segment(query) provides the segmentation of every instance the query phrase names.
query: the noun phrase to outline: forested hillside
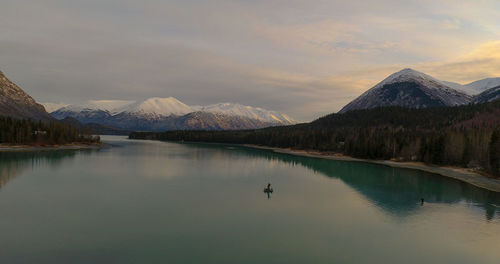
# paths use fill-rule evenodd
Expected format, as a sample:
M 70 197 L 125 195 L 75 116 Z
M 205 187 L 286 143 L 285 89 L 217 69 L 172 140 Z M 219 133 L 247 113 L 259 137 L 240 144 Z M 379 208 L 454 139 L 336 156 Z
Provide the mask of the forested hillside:
M 422 109 L 413 109 L 398 107 L 377 108 L 368 110 L 358 110 L 340 114 L 332 114 L 321 118 L 310 123 L 253 130 L 225 131 L 172 131 L 159 133 L 133 132 L 129 138 L 180 141 L 190 141 L 247 144 L 262 145 L 266 146 L 340 153 L 349 156 L 370 159 L 391 159 L 403 161 L 419 161 L 440 165 L 452 165 L 480 169 L 496 176 L 500 176 L 500 100 L 491 103 L 450 107 L 441 107 Z
M 39 121 L 23 120 L 0 116 L 0 144 L 9 144 L 50 145 L 74 143 L 95 143 L 100 141 L 99 136 L 83 135 L 73 126 L 56 121 L 45 122 Z

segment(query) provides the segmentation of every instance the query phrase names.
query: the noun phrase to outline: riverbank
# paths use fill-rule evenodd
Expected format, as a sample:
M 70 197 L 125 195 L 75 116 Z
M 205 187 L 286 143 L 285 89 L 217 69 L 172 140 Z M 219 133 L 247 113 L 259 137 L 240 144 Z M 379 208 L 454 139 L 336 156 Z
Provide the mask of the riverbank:
M 341 161 L 363 162 L 399 168 L 414 169 L 456 179 L 484 189 L 496 192 L 500 192 L 500 179 L 490 178 L 473 171 L 463 168 L 443 166 L 434 166 L 418 162 L 402 162 L 386 160 L 372 160 L 355 158 L 339 154 L 325 153 L 312 151 L 296 150 L 289 149 L 268 147 L 255 145 L 243 144 L 244 147 L 267 150 L 279 153 L 306 157 L 327 159 Z
M 102 143 L 93 143 L 89 144 L 77 143 L 71 143 L 73 144 L 51 145 L 4 145 L 0 144 L 0 152 L 11 152 L 34 151 L 40 151 L 61 150 L 73 150 L 96 149 L 103 148 L 104 144 Z

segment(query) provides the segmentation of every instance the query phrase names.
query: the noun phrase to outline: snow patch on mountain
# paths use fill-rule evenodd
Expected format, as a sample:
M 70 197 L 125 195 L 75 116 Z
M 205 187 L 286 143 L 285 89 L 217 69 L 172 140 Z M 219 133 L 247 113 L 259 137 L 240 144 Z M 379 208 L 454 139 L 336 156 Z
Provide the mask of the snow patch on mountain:
M 467 84 L 464 85 L 452 82 L 445 81 L 441 81 L 445 84 L 450 87 L 459 91 L 462 91 L 469 95 L 477 95 L 491 88 L 496 87 L 500 85 L 500 78 L 496 77 L 498 78 L 487 78 L 475 81 L 471 83 Z
M 154 97 L 145 100 L 130 104 L 124 106 L 116 110 L 119 112 L 134 113 L 142 115 L 151 115 L 166 116 L 175 115 L 180 116 L 194 111 L 194 109 L 173 97 L 164 98 Z
M 489 89 L 500 85 L 500 77 L 494 78 L 487 78 L 475 81 L 471 83 L 463 85 L 455 82 L 443 81 L 437 79 L 433 77 L 415 70 L 408 68 L 402 70 L 391 75 L 376 86 L 376 87 L 391 83 L 410 80 L 424 80 L 423 84 L 439 83 L 450 88 L 463 92 L 469 95 L 476 95 L 484 91 Z
M 369 90 L 375 90 L 385 85 L 394 83 L 398 82 L 413 81 L 417 81 L 423 84 L 428 85 L 432 85 L 439 84 L 444 85 L 442 82 L 424 73 L 414 70 L 410 68 L 406 68 L 402 70 L 394 73 L 390 75 Z
M 111 115 L 133 115 L 148 119 L 156 119 L 171 116 L 179 116 L 198 111 L 229 116 L 235 116 L 248 118 L 258 120 L 262 122 L 287 125 L 296 123 L 296 121 L 287 115 L 257 107 L 253 107 L 234 103 L 221 103 L 204 106 L 190 106 L 185 104 L 173 97 L 164 98 L 155 97 L 140 101 L 106 100 L 91 100 L 83 104 L 75 105 L 67 105 L 57 109 L 51 109 L 55 116 L 60 117 L 68 115 L 73 116 L 79 116 L 78 112 L 87 115 L 95 115 L 103 111 L 107 112 Z
M 44 103 L 39 103 L 42 104 L 48 113 L 50 113 L 57 110 L 67 106 L 70 104 L 60 103 L 51 103 L 48 102 Z
M 421 72 L 408 68 L 392 74 L 381 82 L 368 91 L 373 91 L 378 89 L 388 84 L 398 83 L 405 82 L 416 82 L 426 87 L 431 88 L 430 91 L 434 90 L 440 92 L 431 94 L 435 96 L 441 100 L 447 105 L 458 105 L 463 104 L 468 102 L 460 95 L 464 95 L 464 94 L 451 88 L 445 84 L 441 81 L 431 76 Z
M 91 110 L 98 110 L 107 111 L 111 113 L 115 113 L 117 109 L 133 103 L 136 101 L 122 100 L 89 100 L 82 104 L 70 105 L 65 106 L 55 110 L 60 111 L 65 111 L 80 112 L 86 110 L 86 111 Z M 49 111 L 52 112 L 54 111 Z
M 436 106 L 451 106 L 465 104 L 471 101 L 471 96 L 463 92 L 455 90 L 447 85 L 443 82 L 423 73 L 411 69 L 407 68 L 392 74 L 341 109 L 340 113 L 352 110 L 361 109 L 367 109 L 376 107 L 393 106 L 400 106 L 414 108 L 422 108 Z
M 475 90 L 470 87 L 458 83 L 445 81 L 441 81 L 442 83 L 451 88 L 464 93 L 472 96 L 478 94 L 479 92 Z
M 232 103 L 223 103 L 204 106 L 189 106 L 172 97 L 164 98 L 153 97 L 139 102 L 107 100 L 93 101 L 80 105 L 66 106 L 50 113 L 54 118 L 61 119 L 72 117 L 83 123 L 95 123 L 128 130 L 162 131 L 166 130 L 201 129 L 213 130 L 230 129 L 254 129 L 279 125 L 289 125 L 297 122 L 286 115 L 273 111 Z
M 258 120 L 265 122 L 273 123 L 288 124 L 293 124 L 297 122 L 285 114 L 279 113 L 275 111 L 270 111 L 262 108 L 256 107 L 247 106 L 236 103 L 219 103 L 206 106 L 200 106 L 196 107 L 198 111 L 201 111 L 213 113 L 218 113 L 231 116 L 240 116 Z
M 464 86 L 471 90 L 475 92 L 475 94 L 478 94 L 491 88 L 495 87 L 500 86 L 500 77 L 496 77 L 498 78 L 487 78 L 472 82 Z

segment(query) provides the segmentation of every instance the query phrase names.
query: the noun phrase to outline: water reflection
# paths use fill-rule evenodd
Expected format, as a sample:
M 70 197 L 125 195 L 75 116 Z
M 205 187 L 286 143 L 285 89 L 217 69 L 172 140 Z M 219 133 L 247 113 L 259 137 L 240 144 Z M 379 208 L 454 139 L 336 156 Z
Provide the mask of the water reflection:
M 250 162 L 249 157 L 265 159 L 271 163 L 282 163 L 292 166 L 302 166 L 322 175 L 340 180 L 386 213 L 398 217 L 408 217 L 427 205 L 438 204 L 450 204 L 465 203 L 483 211 L 486 219 L 492 221 L 498 214 L 500 203 L 500 194 L 482 189 L 456 180 L 432 174 L 414 170 L 394 168 L 367 163 L 345 162 L 294 156 L 267 151 L 240 147 L 225 147 L 220 145 L 200 144 L 184 144 L 174 151 L 165 151 L 165 149 L 152 147 L 140 147 L 127 151 L 119 151 L 120 155 L 134 155 L 145 156 L 148 162 L 153 161 L 149 157 L 166 156 L 167 159 L 184 159 L 188 162 L 206 162 L 210 160 L 229 162 L 241 159 Z M 67 159 L 73 159 L 77 153 L 87 156 L 96 150 L 75 151 L 71 150 L 63 150 L 59 151 L 27 152 L 18 152 L 0 153 L 0 188 L 27 169 L 35 169 L 39 166 L 50 166 L 55 169 Z M 116 145 L 134 145 L 134 143 L 121 141 Z M 271 199 L 272 192 L 263 191 Z M 159 142 L 149 142 L 153 146 Z M 142 140 L 141 145 L 148 144 Z M 169 148 L 176 147 L 170 143 Z M 423 197 L 425 202 L 420 202 Z
M 496 196 L 490 197 L 482 190 L 437 176 L 416 172 L 358 163 L 345 163 L 297 157 L 241 148 L 228 149 L 220 146 L 207 147 L 157 142 L 121 140 L 112 143 L 117 146 L 87 156 L 85 152 L 22 154 L 1 156 L 0 169 L 27 167 L 25 171 L 11 174 L 20 176 L 0 191 L 0 263 L 172 263 L 311 263 L 431 263 L 439 260 L 444 263 L 496 263 L 499 257 L 500 220 L 494 203 Z M 276 191 L 268 197 L 263 191 L 269 182 Z M 421 206 L 422 196 L 426 202 Z
M 427 204 L 453 204 L 463 202 L 484 210 L 486 219 L 491 221 L 497 213 L 500 205 L 500 193 L 485 190 L 457 180 L 433 174 L 415 170 L 395 168 L 367 163 L 335 161 L 317 158 L 310 158 L 276 153 L 269 151 L 239 147 L 235 149 L 222 148 L 216 145 L 194 144 L 187 144 L 187 146 L 209 148 L 219 148 L 226 155 L 236 156 L 241 155 L 263 158 L 271 162 L 282 162 L 294 166 L 302 166 L 331 178 L 339 179 L 355 190 L 385 212 L 398 217 L 405 217 L 414 214 L 423 206 Z M 420 202 L 423 197 L 425 202 Z
M 274 190 L 273 189 L 271 186 L 271 183 L 268 183 L 267 187 L 264 189 L 264 193 L 268 194 L 267 195 L 268 200 L 269 199 L 271 198 L 271 194 L 272 194 Z
M 0 189 L 6 185 L 10 181 L 21 174 L 28 169 L 37 169 L 37 167 L 46 165 L 54 169 L 61 165 L 64 160 L 70 159 L 74 158 L 77 152 L 81 154 L 89 154 L 96 150 L 58 150 L 56 151 L 46 151 L 24 152 L 0 152 Z

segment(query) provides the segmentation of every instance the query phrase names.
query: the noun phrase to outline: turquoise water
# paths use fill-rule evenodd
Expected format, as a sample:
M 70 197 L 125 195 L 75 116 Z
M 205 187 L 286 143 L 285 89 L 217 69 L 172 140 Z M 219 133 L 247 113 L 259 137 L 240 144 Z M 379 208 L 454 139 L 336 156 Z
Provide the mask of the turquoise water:
M 120 137 L 103 137 L 112 147 L 91 151 L 52 151 L 32 153 L 0 153 L 0 263 L 500 263 L 500 195 L 454 180 L 426 173 L 362 163 L 344 162 L 307 158 L 230 146 L 133 141 Z M 262 191 L 270 181 L 275 191 L 269 197 Z M 420 197 L 427 201 L 421 206 Z

